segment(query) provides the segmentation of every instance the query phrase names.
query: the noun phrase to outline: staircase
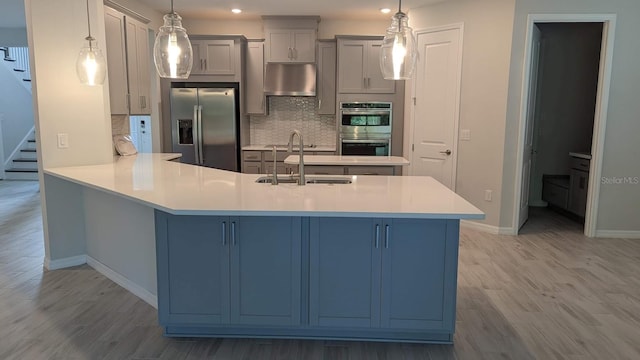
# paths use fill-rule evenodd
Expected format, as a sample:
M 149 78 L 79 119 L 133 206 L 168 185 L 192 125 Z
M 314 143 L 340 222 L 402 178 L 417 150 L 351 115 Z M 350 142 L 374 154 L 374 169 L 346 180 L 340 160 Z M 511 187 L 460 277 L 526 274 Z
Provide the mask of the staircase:
M 2 55 L 3 61 L 6 64 L 12 69 L 14 73 L 21 81 L 25 87 L 31 91 L 31 79 L 29 57 L 29 52 L 27 47 L 0 47 L 0 55 Z
M 38 180 L 38 167 L 35 134 L 32 130 L 29 137 L 23 141 L 18 151 L 15 152 L 6 166 L 5 171 L 5 180 Z

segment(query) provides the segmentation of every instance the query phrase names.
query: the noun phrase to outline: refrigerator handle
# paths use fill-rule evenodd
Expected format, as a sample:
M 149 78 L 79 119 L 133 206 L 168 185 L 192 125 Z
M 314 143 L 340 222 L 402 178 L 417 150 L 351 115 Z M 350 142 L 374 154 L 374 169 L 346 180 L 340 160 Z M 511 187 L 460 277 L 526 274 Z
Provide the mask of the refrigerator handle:
M 202 119 L 202 105 L 198 105 L 200 106 L 197 106 L 198 110 L 198 144 L 200 161 L 200 165 L 204 165 L 204 160 L 203 147 L 202 143 L 203 143 Z
M 200 141 L 199 134 L 198 108 L 198 106 L 194 104 L 193 109 L 193 126 L 192 130 L 193 132 L 194 146 L 195 162 L 196 164 L 200 164 L 199 153 L 199 145 L 198 145 Z

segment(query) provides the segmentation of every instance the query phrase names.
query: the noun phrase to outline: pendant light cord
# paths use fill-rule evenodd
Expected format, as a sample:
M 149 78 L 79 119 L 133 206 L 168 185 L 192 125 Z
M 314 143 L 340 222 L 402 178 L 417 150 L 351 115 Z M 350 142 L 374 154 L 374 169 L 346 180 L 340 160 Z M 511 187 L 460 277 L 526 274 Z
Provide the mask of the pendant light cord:
M 88 32 L 88 36 L 84 39 L 89 41 L 89 49 L 92 50 L 92 41 L 95 40 L 91 35 L 90 19 L 89 8 L 89 0 L 86 0 L 86 10 L 87 14 Z
M 399 8 L 398 12 L 401 12 L 401 1 L 403 0 L 399 0 Z

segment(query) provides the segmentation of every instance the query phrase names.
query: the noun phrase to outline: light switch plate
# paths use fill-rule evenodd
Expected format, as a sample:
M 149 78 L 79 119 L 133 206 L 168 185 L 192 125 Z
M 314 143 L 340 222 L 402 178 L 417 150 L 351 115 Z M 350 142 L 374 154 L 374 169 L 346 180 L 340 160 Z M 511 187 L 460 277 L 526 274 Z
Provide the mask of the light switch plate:
M 66 133 L 58 133 L 57 136 L 57 144 L 58 148 L 63 149 L 68 148 L 69 146 L 69 141 L 68 134 Z
M 460 140 L 470 141 L 470 130 L 468 129 L 461 129 L 460 134 Z

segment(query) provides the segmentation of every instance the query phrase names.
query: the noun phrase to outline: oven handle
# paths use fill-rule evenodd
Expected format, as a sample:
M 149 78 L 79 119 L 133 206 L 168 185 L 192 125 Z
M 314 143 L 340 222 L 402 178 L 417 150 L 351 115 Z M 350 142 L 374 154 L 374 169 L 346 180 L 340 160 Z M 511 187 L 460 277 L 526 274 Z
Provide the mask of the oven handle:
M 388 144 L 390 140 L 388 139 L 341 139 L 342 144 L 343 143 L 370 143 L 374 144 L 379 143 Z
M 361 110 L 348 110 L 350 111 L 341 110 L 341 114 L 344 115 L 390 115 L 392 111 L 381 111 Z

